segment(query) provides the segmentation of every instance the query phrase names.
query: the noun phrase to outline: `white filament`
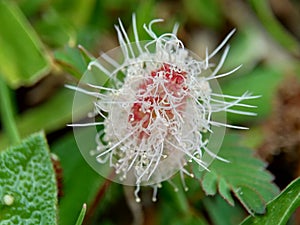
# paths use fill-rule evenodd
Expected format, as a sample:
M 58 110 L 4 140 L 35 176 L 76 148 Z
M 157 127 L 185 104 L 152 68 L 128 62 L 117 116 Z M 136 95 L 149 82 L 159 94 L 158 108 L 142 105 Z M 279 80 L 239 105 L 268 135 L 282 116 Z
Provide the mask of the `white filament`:
M 241 96 L 233 96 L 214 93 L 209 82 L 213 79 L 224 77 L 233 73 L 242 66 L 239 66 L 228 72 L 222 74 L 218 74 L 224 63 L 230 47 L 226 46 L 222 56 L 218 64 L 209 76 L 204 77 L 201 73 L 213 66 L 208 61 L 223 48 L 235 30 L 231 31 L 221 44 L 210 55 L 206 49 L 205 60 L 197 60 L 191 57 L 181 41 L 177 38 L 178 24 L 174 26 L 172 33 L 168 33 L 157 36 L 152 29 L 152 24 L 163 21 L 159 19 L 151 21 L 148 26 L 144 25 L 145 30 L 153 40 L 144 45 L 140 45 L 135 14 L 132 18 L 134 39 L 138 52 L 134 50 L 129 38 L 121 21 L 115 26 L 125 62 L 120 63 L 106 54 L 102 53 L 102 58 L 114 68 L 112 72 L 98 61 L 94 61 L 89 64 L 88 69 L 95 66 L 115 82 L 114 87 L 105 87 L 94 84 L 87 84 L 88 88 L 96 89 L 91 92 L 80 87 L 67 86 L 68 88 L 98 98 L 94 105 L 96 114 L 103 118 L 103 122 L 68 125 L 73 127 L 104 125 L 105 129 L 96 137 L 97 149 L 93 151 L 99 163 L 108 163 L 122 179 L 128 179 L 127 173 L 133 175 L 136 187 L 135 193 L 136 201 L 140 201 L 138 194 L 141 186 L 154 181 L 153 201 L 156 201 L 157 189 L 157 184 L 164 180 L 170 168 L 179 170 L 183 186 L 187 190 L 183 175 L 195 176 L 184 168 L 188 161 L 194 161 L 201 167 L 209 171 L 207 163 L 201 159 L 204 152 L 217 159 L 225 162 L 229 161 L 218 156 L 207 147 L 207 140 L 203 140 L 203 133 L 212 131 L 211 126 L 221 126 L 238 129 L 248 129 L 241 126 L 232 125 L 212 120 L 212 114 L 221 111 L 245 115 L 256 115 L 254 113 L 231 108 L 235 106 L 252 108 L 253 106 L 240 102 L 259 97 L 252 96 L 247 92 Z M 121 72 L 126 76 L 122 82 L 116 76 L 117 72 Z M 149 50 L 151 46 L 155 46 L 155 52 Z M 178 189 L 171 181 L 170 183 L 176 190 Z M 231 100 L 224 102 L 224 98 Z

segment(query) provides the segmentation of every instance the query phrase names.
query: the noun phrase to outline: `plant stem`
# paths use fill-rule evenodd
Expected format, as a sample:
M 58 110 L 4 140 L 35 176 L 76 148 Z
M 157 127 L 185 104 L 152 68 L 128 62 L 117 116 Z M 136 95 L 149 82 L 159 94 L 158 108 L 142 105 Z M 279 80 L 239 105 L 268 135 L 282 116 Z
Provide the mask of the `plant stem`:
M 86 203 L 84 203 L 82 209 L 75 225 L 82 225 L 86 211 L 87 205 L 86 207 Z
M 93 215 L 94 215 L 97 208 L 99 204 L 103 198 L 106 191 L 111 183 L 111 180 L 107 179 L 103 183 L 98 190 L 97 194 L 94 199 L 87 211 L 84 219 L 83 224 L 89 224 Z M 113 176 L 114 176 L 112 172 L 109 176 L 111 178 Z
M 283 26 L 278 21 L 275 17 L 271 9 L 271 7 L 269 1 L 265 0 L 249 0 L 250 4 L 252 4 L 253 7 L 261 21 L 264 25 L 266 29 L 274 38 L 276 40 L 283 46 L 290 51 L 290 52 L 299 57 L 300 47 L 297 40 L 290 34 L 289 34 Z
M 2 124 L 4 129 L 9 137 L 10 141 L 14 144 L 17 144 L 20 140 L 19 132 L 18 132 L 13 114 L 13 112 L 11 98 L 9 93 L 9 89 L 2 77 L 0 75 L 0 111 Z

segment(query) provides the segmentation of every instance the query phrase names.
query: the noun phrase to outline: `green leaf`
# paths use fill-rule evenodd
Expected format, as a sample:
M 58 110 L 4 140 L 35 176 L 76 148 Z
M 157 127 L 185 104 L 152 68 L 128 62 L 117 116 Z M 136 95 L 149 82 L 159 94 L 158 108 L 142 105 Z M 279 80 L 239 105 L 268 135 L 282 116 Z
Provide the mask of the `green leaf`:
M 88 63 L 95 58 L 92 58 L 92 57 L 84 48 L 80 46 L 79 50 L 76 48 L 72 48 L 67 46 L 63 49 L 59 50 L 56 51 L 54 56 L 57 61 L 62 67 L 62 68 L 70 73 L 76 77 L 80 79 L 83 74 L 87 69 Z
M 55 174 L 50 158 L 48 146 L 43 133 L 37 133 L 24 140 L 18 145 L 1 152 L 0 157 L 0 224 L 56 224 L 56 212 L 57 194 Z
M 158 192 L 158 198 L 159 204 L 157 205 L 158 209 L 155 224 L 170 224 L 174 225 L 185 224 L 197 224 L 206 225 L 208 224 L 205 217 L 202 213 L 203 211 L 202 200 L 205 196 L 203 192 L 199 189 L 199 180 L 190 178 L 185 180 L 186 185 L 182 185 L 182 180 L 180 174 L 178 174 L 172 178 L 172 184 L 163 183 L 162 188 Z M 185 187 L 188 187 L 188 191 L 186 191 Z
M 205 192 L 206 195 L 215 195 L 217 192 L 217 177 L 216 173 L 212 172 L 204 174 L 204 178 L 202 183 L 202 187 Z
M 158 213 L 159 211 L 159 216 L 156 217 L 159 219 L 159 223 L 156 224 L 166 224 L 179 225 L 183 224 L 194 225 L 208 225 L 208 224 L 203 216 L 199 213 L 201 215 L 197 215 L 192 208 L 187 208 L 186 212 L 178 210 L 177 211 L 178 207 L 175 201 L 175 205 L 173 199 L 177 197 L 176 195 L 179 193 L 182 195 L 183 200 L 187 203 L 188 203 L 186 197 L 182 191 L 177 192 L 173 192 L 175 191 L 170 189 L 172 197 L 168 199 L 165 199 L 160 203 Z
M 271 112 L 272 106 L 272 101 L 275 93 L 276 93 L 278 85 L 282 82 L 284 77 L 282 72 L 278 70 L 272 66 L 260 66 L 255 69 L 251 72 L 242 76 L 232 76 L 227 82 L 222 85 L 222 92 L 226 94 L 239 96 L 245 92 L 245 90 L 250 92 L 254 95 L 260 95 L 261 97 L 256 99 L 252 99 L 243 103 L 253 105 L 258 107 L 252 110 L 257 113 L 257 117 L 253 117 L 228 113 L 228 120 L 232 123 L 243 123 L 264 118 Z
M 2 0 L 0 3 L 0 19 L 1 23 L 0 42 L 0 73 L 12 87 L 16 88 L 22 85 L 29 85 L 35 82 L 47 73 L 50 68 L 48 57 L 38 37 L 19 8 L 11 1 Z
M 17 1 L 17 3 L 20 8 L 24 14 L 28 17 L 34 16 L 34 15 L 39 13 L 39 10 L 43 7 L 45 7 L 45 3 L 46 5 L 48 0 L 23 0 L 21 1 Z
M 218 185 L 218 189 L 220 194 L 223 198 L 227 200 L 230 205 L 234 206 L 234 201 L 231 195 L 230 190 L 228 187 L 228 184 L 225 179 L 221 177 L 219 180 Z
M 233 205 L 234 203 L 233 199 L 230 193 L 232 191 L 249 213 L 265 213 L 265 204 L 275 196 L 278 192 L 278 188 L 272 183 L 273 177 L 269 172 L 265 170 L 265 163 L 253 156 L 253 152 L 249 149 L 236 145 L 236 143 L 239 137 L 235 135 L 227 135 L 225 139 L 222 147 L 219 153 L 219 156 L 230 161 L 229 164 L 216 159 L 209 167 L 210 172 L 206 171 L 199 171 L 195 170 L 194 172 L 197 177 L 202 177 L 201 181 L 204 191 L 209 194 L 213 194 L 214 188 L 213 189 L 207 184 L 212 183 L 217 183 L 220 195 L 229 203 Z M 215 175 L 208 175 L 208 173 L 215 173 Z
M 192 0 L 188 1 L 184 1 L 184 6 L 189 16 L 201 23 L 206 25 L 207 26 L 215 28 L 219 28 L 223 25 L 224 21 L 222 17 L 223 17 L 219 3 L 215 0 L 203 0 L 199 1 L 195 0 Z
M 228 205 L 228 203 L 222 198 L 218 195 L 214 196 L 216 197 L 207 197 L 203 199 L 203 203 L 208 214 L 211 222 L 213 222 L 210 224 L 219 225 L 233 225 L 238 224 L 245 218 L 246 214 L 242 208 L 238 205 L 233 207 L 233 206 Z
M 74 45 L 76 41 L 76 32 L 67 19 L 67 18 L 57 12 L 54 8 L 50 7 L 49 7 L 43 12 L 43 16 L 42 19 L 36 20 L 34 24 L 34 27 L 37 32 L 40 36 L 40 37 L 43 41 L 45 43 L 53 48 L 61 47 L 68 44 L 69 45 Z
M 154 17 L 155 6 L 155 2 L 154 0 L 150 0 L 148 1 L 140 1 L 140 3 L 136 8 L 136 16 L 137 28 L 139 36 L 139 40 L 147 40 L 149 39 L 149 35 L 147 34 L 143 28 L 143 24 L 147 23 L 152 20 L 153 16 Z M 129 33 L 131 40 L 134 40 L 133 32 L 132 32 Z M 131 26 L 131 31 L 132 31 L 132 27 Z
M 65 7 L 64 10 L 67 18 L 70 18 L 70 20 L 76 27 L 80 27 L 83 26 L 88 23 L 91 18 L 92 13 L 96 6 L 96 1 L 94 0 L 88 0 L 84 1 L 78 0 L 75 0 L 71 1 L 71 7 L 69 7 L 69 10 L 65 10 Z
M 230 51 L 219 73 L 224 73 L 229 71 L 238 66 L 239 65 L 243 65 L 237 72 L 224 79 L 231 79 L 233 80 L 243 75 L 252 71 L 256 66 L 258 64 L 266 57 L 267 52 L 267 46 L 263 43 L 263 39 L 259 29 L 256 27 L 248 25 L 250 26 L 245 26 L 239 27 L 237 31 L 235 32 L 233 37 L 229 40 L 230 46 Z M 265 45 L 266 47 L 261 47 Z M 240 53 L 243 52 L 243 54 Z
M 0 116 L 3 128 L 5 129 L 3 129 L 7 134 L 12 143 L 18 143 L 20 140 L 19 133 L 17 129 L 14 117 L 14 113 L 12 101 L 11 100 L 10 91 L 6 84 L 0 76 Z
M 274 225 L 272 224 L 281 225 L 285 225 L 288 221 L 292 214 L 300 205 L 300 177 L 288 185 L 285 190 L 282 191 L 281 194 L 267 204 L 267 213 L 264 215 L 257 215 L 248 217 L 243 221 L 241 225 L 249 225 L 253 224 L 266 225 Z
M 51 146 L 52 151 L 59 156 L 62 168 L 63 168 L 63 175 L 64 183 L 63 190 L 65 194 L 62 197 L 59 202 L 59 220 L 60 224 L 67 225 L 74 225 L 76 221 L 75 214 L 85 201 L 89 206 L 96 196 L 98 191 L 101 187 L 105 180 L 105 179 L 93 170 L 85 161 L 80 153 L 73 135 L 73 132 L 69 134 L 64 136 L 60 139 L 55 142 Z M 86 135 L 83 131 L 82 136 Z M 116 196 L 112 196 L 112 198 L 117 198 Z
M 38 107 L 30 109 L 16 118 L 17 127 L 19 131 L 21 136 L 25 136 L 42 129 L 46 132 L 50 132 L 66 127 L 66 124 L 72 122 L 72 107 L 74 92 L 65 88 L 61 88 L 63 89 L 58 90 L 56 94 L 47 101 Z M 83 104 L 79 111 L 75 112 L 78 119 L 84 116 L 92 109 L 90 104 L 86 102 L 88 104 Z M 7 146 L 8 142 L 7 136 L 0 132 L 0 150 Z M 55 109 L 55 111 L 52 110 Z

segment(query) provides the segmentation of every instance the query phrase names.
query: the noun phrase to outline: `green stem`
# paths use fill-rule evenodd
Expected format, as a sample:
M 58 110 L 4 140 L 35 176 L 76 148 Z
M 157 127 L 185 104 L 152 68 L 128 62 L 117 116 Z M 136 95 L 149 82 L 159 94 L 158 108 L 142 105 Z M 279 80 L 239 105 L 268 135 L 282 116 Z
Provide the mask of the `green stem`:
M 9 93 L 9 89 L 2 77 L 0 75 L 0 111 L 2 124 L 4 129 L 9 137 L 10 141 L 14 144 L 17 144 L 20 140 L 19 132 L 18 132 L 14 118 L 13 113 L 11 98 Z
M 261 21 L 262 23 L 268 31 L 274 38 L 276 40 L 283 46 L 291 52 L 297 56 L 299 56 L 300 52 L 300 48 L 299 44 L 295 38 L 281 25 L 275 17 L 271 9 L 269 1 L 265 0 L 249 0 Z
M 82 225 L 86 211 L 86 205 L 84 202 L 82 209 L 78 218 L 75 225 Z

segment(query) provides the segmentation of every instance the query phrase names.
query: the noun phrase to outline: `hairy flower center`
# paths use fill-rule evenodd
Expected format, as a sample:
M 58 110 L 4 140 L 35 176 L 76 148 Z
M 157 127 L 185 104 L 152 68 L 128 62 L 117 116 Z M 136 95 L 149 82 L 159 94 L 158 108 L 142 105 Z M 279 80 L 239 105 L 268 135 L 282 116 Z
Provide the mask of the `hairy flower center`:
M 185 94 L 187 90 L 186 83 L 186 72 L 179 69 L 171 65 L 164 63 L 159 69 L 152 71 L 138 87 L 136 100 L 131 107 L 131 113 L 128 119 L 133 127 L 139 126 L 137 132 L 140 139 L 147 137 L 151 134 L 151 126 L 155 120 L 159 118 L 167 122 L 174 120 L 175 114 L 178 113 L 180 114 L 185 104 Z

